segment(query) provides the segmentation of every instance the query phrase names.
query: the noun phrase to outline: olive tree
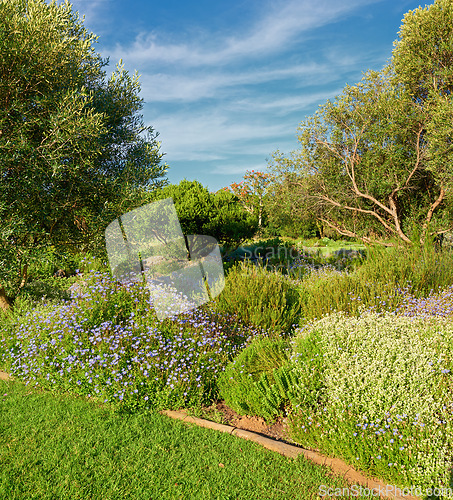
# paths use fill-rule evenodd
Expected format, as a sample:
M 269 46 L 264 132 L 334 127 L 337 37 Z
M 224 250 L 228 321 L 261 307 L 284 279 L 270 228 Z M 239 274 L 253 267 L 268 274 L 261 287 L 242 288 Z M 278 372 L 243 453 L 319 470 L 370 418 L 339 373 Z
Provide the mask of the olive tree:
M 151 127 L 145 126 L 139 112 L 144 104 L 138 95 L 140 88 L 137 74 L 130 75 L 120 63 L 108 79 L 103 68 L 108 64 L 93 48 L 97 38 L 86 30 L 83 23 L 67 1 L 61 4 L 39 0 L 1 0 L 0 5 L 0 172 L 0 307 L 7 308 L 6 293 L 14 294 L 26 281 L 28 262 L 48 244 L 73 248 L 87 248 L 128 200 L 133 199 L 135 190 L 150 190 L 165 183 L 164 176 L 167 166 L 163 164 L 157 135 Z

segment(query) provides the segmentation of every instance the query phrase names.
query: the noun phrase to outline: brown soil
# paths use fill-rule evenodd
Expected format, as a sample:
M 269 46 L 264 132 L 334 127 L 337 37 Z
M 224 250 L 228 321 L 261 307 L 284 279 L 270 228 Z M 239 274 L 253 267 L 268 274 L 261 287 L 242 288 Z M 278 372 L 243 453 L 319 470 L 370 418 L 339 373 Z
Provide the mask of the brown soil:
M 219 419 L 214 416 L 221 416 L 222 423 L 241 429 L 252 431 L 277 440 L 292 443 L 289 437 L 287 426 L 284 418 L 280 417 L 272 424 L 268 424 L 263 418 L 255 416 L 244 416 L 237 414 L 234 410 L 229 407 L 222 401 L 203 409 L 203 418 L 216 421 Z

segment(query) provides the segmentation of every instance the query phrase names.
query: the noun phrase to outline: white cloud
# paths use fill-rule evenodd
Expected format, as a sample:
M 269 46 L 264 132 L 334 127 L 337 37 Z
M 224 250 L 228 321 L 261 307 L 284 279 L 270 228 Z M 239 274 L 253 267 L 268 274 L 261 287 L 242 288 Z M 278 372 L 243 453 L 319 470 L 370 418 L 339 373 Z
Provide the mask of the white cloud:
M 251 110 L 255 112 L 270 112 L 280 115 L 290 113 L 312 107 L 318 103 L 325 102 L 329 97 L 329 93 L 331 97 L 341 94 L 343 88 L 338 88 L 326 93 L 327 91 L 311 93 L 303 93 L 299 95 L 280 98 L 273 96 L 264 97 L 261 95 L 255 98 L 243 99 L 231 104 L 231 108 L 242 111 Z
M 103 24 L 108 17 L 109 5 L 109 0 L 71 0 L 72 11 L 78 11 L 80 19 L 85 18 L 84 23 L 88 30 L 94 30 L 94 27 Z M 99 34 L 98 29 L 95 33 Z
M 294 134 L 296 130 L 291 130 L 291 125 L 287 123 L 281 123 L 263 120 L 243 120 L 239 117 L 235 119 L 227 113 L 214 111 L 197 114 L 181 112 L 174 115 L 157 116 L 152 119 L 152 124 L 159 133 L 162 141 L 162 150 L 168 154 L 174 160 L 220 160 L 225 159 L 233 153 L 267 155 L 270 151 L 267 145 L 277 140 L 287 137 L 289 132 Z
M 108 48 L 101 31 L 110 15 L 108 0 L 74 0 L 75 9 L 87 14 L 87 25 L 101 36 L 104 57 L 108 55 L 113 65 L 121 58 L 129 70 L 138 69 L 145 106 L 143 112 L 145 121 L 159 132 L 163 152 L 172 172 L 172 164 L 181 165 L 181 171 L 197 175 L 214 174 L 217 179 L 228 176 L 242 177 L 246 170 L 265 170 L 267 157 L 278 148 L 283 151 L 297 148 L 296 129 L 301 120 L 316 109 L 316 104 L 341 93 L 344 80 L 356 74 L 357 68 L 367 69 L 368 61 L 380 60 L 380 56 L 364 46 L 345 47 L 345 42 L 327 43 L 318 37 L 316 29 L 341 20 L 355 9 L 380 0 L 262 0 L 248 23 L 241 22 L 241 29 L 234 25 L 223 31 L 212 31 L 203 24 L 199 32 L 165 32 L 159 29 L 139 33 L 128 42 L 118 43 L 115 34 L 109 33 Z
M 117 44 L 108 51 L 114 60 L 122 58 L 137 67 L 142 67 L 149 63 L 162 63 L 168 65 L 178 64 L 185 67 L 220 66 L 233 62 L 244 61 L 261 56 L 268 56 L 286 49 L 291 40 L 300 34 L 331 23 L 343 17 L 354 9 L 380 0 L 352 0 L 340 2 L 336 0 L 319 0 L 315 2 L 308 0 L 291 0 L 293 1 L 261 4 L 265 14 L 253 23 L 248 33 L 233 36 L 229 35 L 212 35 L 207 42 L 206 35 L 197 40 L 192 38 L 189 42 L 168 40 L 168 36 L 155 31 L 138 34 L 134 42 L 128 46 Z
M 140 78 L 141 86 L 141 96 L 148 102 L 185 101 L 189 102 L 212 97 L 225 97 L 224 93 L 219 96 L 219 92 L 234 87 L 267 83 L 280 80 L 297 79 L 298 85 L 309 84 L 321 79 L 325 82 L 336 78 L 334 67 L 318 63 L 310 63 L 286 68 L 278 68 L 270 70 L 264 70 L 209 73 L 202 71 L 191 74 L 175 74 L 163 73 L 151 74 L 146 72 L 141 74 Z

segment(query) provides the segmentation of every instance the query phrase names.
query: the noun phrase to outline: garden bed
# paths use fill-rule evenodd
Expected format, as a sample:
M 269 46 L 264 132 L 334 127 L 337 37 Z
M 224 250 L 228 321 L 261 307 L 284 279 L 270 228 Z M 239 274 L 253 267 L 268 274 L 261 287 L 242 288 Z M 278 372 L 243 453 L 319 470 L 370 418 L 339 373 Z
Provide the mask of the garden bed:
M 67 393 L 110 405 L 120 414 L 181 409 L 242 429 L 338 457 L 374 476 L 399 485 L 417 484 L 425 487 L 448 484 L 447 468 L 452 462 L 453 441 L 452 362 L 453 332 L 449 320 L 453 315 L 452 256 L 421 250 L 395 253 L 374 251 L 354 269 L 337 269 L 331 264 L 292 261 L 286 273 L 246 264 L 234 266 L 228 272 L 225 289 L 217 300 L 194 311 L 158 321 L 143 284 L 120 284 L 104 271 L 83 272 L 68 301 L 38 306 L 27 314 L 12 316 L 2 327 L 0 343 L 1 366 L 25 383 L 57 393 Z M 296 268 L 301 270 L 300 276 L 290 275 Z

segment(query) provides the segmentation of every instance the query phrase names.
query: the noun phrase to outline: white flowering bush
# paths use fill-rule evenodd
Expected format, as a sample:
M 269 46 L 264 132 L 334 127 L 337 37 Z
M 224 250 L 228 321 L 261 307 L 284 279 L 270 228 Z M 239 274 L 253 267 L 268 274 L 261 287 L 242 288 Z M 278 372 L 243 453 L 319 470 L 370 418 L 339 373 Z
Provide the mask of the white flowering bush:
M 397 484 L 424 488 L 449 486 L 452 457 L 453 432 L 452 364 L 450 355 L 453 345 L 453 323 L 445 318 L 402 317 L 392 313 L 379 314 L 365 311 L 359 318 L 349 317 L 342 313 L 330 315 L 299 330 L 293 340 L 292 362 L 300 373 L 307 373 L 314 368 L 321 383 L 317 383 L 320 405 L 306 405 L 304 397 L 292 410 L 289 419 L 292 436 L 296 442 L 344 458 L 356 466 Z M 316 343 L 323 359 L 309 358 L 304 351 L 308 342 Z

